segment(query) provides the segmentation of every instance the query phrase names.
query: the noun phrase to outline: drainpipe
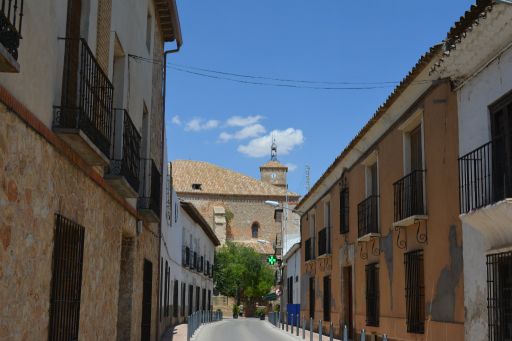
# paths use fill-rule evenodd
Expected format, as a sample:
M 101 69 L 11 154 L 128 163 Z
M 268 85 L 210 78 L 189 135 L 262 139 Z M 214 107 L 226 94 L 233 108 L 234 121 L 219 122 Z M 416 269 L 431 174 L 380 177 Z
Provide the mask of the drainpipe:
M 163 87 L 162 120 L 163 126 L 161 140 L 162 145 L 161 166 L 162 171 L 165 172 L 167 169 L 165 163 L 164 151 L 165 137 L 165 114 L 166 92 L 167 68 L 166 70 L 167 60 L 167 56 L 170 54 L 179 52 L 182 44 L 178 43 L 176 48 L 164 51 L 163 57 L 164 61 L 163 68 Z M 158 262 L 158 269 L 160 273 L 161 269 L 161 259 L 162 261 L 161 253 L 162 225 L 166 219 L 162 220 L 162 216 L 166 216 L 163 211 L 161 214 L 161 221 L 159 225 L 159 229 Z M 160 330 L 161 318 L 160 320 L 161 308 L 161 298 L 159 294 L 161 290 L 162 283 L 159 283 L 158 291 L 157 320 L 159 326 L 157 336 L 156 334 L 157 341 L 160 339 L 160 335 L 162 331 Z M 167 177 L 162 174 L 160 186 L 163 190 L 163 183 Z M 159 280 L 162 274 L 158 273 L 158 278 Z M 161 207 L 163 207 L 163 203 L 161 203 Z M 172 188 L 169 189 L 171 192 Z M 162 195 L 163 198 L 163 192 Z

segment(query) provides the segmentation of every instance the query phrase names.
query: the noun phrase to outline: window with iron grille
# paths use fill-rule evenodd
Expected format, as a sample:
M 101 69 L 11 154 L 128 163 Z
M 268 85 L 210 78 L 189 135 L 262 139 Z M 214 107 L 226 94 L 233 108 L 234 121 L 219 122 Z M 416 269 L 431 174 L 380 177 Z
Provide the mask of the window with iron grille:
M 293 304 L 293 277 L 289 277 L 287 280 L 287 294 L 288 304 Z
M 160 284 L 164 286 L 164 317 L 167 317 L 169 313 L 168 308 L 169 288 L 169 272 L 168 263 L 166 260 L 165 265 L 165 272 L 164 283 Z
M 85 228 L 57 214 L 54 242 L 50 311 L 49 340 L 78 340 L 82 278 L 84 243 Z
M 330 276 L 325 276 L 323 279 L 323 317 L 324 321 L 330 321 L 331 313 L 331 280 Z
M 377 262 L 372 264 L 366 265 L 366 326 L 379 326 L 379 268 Z
M 183 283 L 181 285 L 181 316 L 185 316 L 186 310 L 186 285 L 187 284 Z
M 141 330 L 141 341 L 149 341 L 151 337 L 151 317 L 152 285 L 152 262 L 146 259 L 144 260 L 143 277 L 143 292 L 142 307 Z
M 206 309 L 206 290 L 204 287 L 202 290 L 202 304 L 201 302 L 202 310 L 205 311 Z
M 416 333 L 420 334 L 424 333 L 425 310 L 424 293 L 424 275 L 423 254 L 423 250 L 409 252 L 404 254 L 405 272 L 406 281 L 405 285 L 406 301 L 407 325 L 407 331 L 410 333 Z
M 200 287 L 198 286 L 196 286 L 196 298 L 195 311 L 199 311 L 200 305 Z
M 341 188 L 340 197 L 340 233 L 343 234 L 348 233 L 348 209 L 349 211 L 348 204 L 348 185 L 343 185 L 346 186 Z
M 212 310 L 211 299 L 211 290 L 208 290 L 208 309 L 211 310 Z
M 178 317 L 178 280 L 176 280 L 174 281 L 173 290 L 173 317 Z
M 314 277 L 310 277 L 309 280 L 309 308 L 310 318 L 314 318 L 315 306 L 315 279 Z
M 512 328 L 511 324 L 512 318 L 512 252 L 504 252 L 506 253 L 492 254 L 487 256 L 488 309 L 489 337 L 489 341 L 505 341 L 512 340 Z

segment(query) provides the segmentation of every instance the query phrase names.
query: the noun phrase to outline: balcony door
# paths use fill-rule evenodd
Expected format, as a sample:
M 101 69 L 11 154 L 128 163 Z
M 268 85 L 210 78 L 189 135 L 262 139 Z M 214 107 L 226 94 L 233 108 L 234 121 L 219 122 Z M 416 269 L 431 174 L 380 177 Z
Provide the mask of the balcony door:
M 493 198 L 495 202 L 503 199 L 512 196 L 512 135 L 512 96 L 508 96 L 506 100 L 495 106 L 491 112 L 491 127 L 493 146 L 492 155 L 493 165 L 492 163 L 493 170 L 492 174 L 493 180 Z
M 410 168 L 411 172 L 418 170 L 423 170 L 423 158 L 422 143 L 421 124 L 415 128 L 409 133 L 410 143 Z
M 78 104 L 78 79 L 79 57 L 79 43 L 81 28 L 82 0 L 68 0 L 67 16 L 66 31 L 64 73 L 62 88 L 62 95 L 61 106 L 65 108 L 76 108 Z

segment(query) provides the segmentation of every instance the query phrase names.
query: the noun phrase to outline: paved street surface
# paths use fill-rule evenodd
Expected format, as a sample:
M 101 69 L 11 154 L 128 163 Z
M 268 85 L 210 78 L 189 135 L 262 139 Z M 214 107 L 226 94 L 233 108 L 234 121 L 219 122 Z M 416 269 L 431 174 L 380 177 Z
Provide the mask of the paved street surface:
M 253 318 L 243 319 L 226 319 L 220 322 L 206 325 L 201 328 L 195 336 L 194 341 L 274 341 L 297 341 L 297 338 L 286 334 L 274 327 L 268 322 Z

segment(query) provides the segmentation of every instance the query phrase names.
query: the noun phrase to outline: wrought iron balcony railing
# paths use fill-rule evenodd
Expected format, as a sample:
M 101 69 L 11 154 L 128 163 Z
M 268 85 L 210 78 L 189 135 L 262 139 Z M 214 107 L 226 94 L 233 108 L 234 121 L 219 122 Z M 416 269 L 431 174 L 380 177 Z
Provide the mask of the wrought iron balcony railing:
M 18 58 L 18 49 L 20 44 L 22 23 L 23 15 L 23 10 L 24 0 L 1 0 L 0 15 L 0 42 L 16 61 Z
M 190 251 L 189 247 L 185 246 L 184 248 L 183 246 L 183 258 L 182 263 L 183 261 L 183 266 L 188 267 L 190 266 Z
M 326 227 L 318 232 L 318 255 L 320 256 L 324 255 L 332 253 L 331 252 L 331 244 L 330 227 Z
M 61 105 L 55 107 L 55 112 L 53 124 L 54 128 L 69 129 L 77 129 L 82 131 L 108 159 L 111 155 L 111 149 L 113 114 L 113 85 L 101 68 L 85 39 L 62 38 L 65 42 L 65 59 L 64 63 Z
M 311 253 L 312 250 L 311 245 L 311 238 L 305 241 L 305 260 L 306 262 L 313 259 Z
M 394 221 L 397 222 L 412 216 L 419 215 L 425 215 L 424 194 L 424 189 L 423 187 L 425 170 L 415 170 L 403 177 L 393 184 L 394 190 Z
M 379 195 L 372 195 L 358 204 L 358 237 L 360 238 L 366 235 L 374 233 L 377 234 L 379 233 Z
M 107 168 L 105 174 L 109 177 L 115 177 L 119 176 L 124 177 L 136 194 L 139 189 L 139 175 L 140 159 L 141 137 L 130 117 L 127 111 L 123 109 L 115 109 L 114 120 L 113 151 L 110 164 Z
M 139 210 L 144 211 L 151 211 L 156 220 L 160 220 L 161 208 L 161 175 L 153 160 L 151 159 L 141 159 L 141 171 L 140 169 L 141 176 L 141 186 L 139 186 L 139 196 L 137 204 Z
M 506 198 L 512 197 L 512 161 L 511 157 L 512 151 L 511 145 L 512 141 L 512 135 L 496 138 L 489 142 L 459 158 L 459 194 L 460 210 L 462 214 L 497 202 Z

